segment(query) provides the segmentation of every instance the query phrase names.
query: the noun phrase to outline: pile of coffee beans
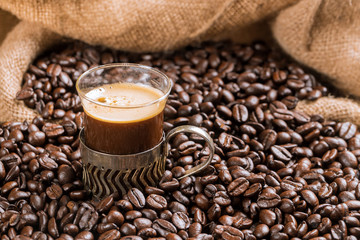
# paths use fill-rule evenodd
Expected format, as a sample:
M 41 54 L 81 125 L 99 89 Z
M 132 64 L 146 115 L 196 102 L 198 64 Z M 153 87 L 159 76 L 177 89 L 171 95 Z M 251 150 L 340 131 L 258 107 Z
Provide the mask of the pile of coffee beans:
M 319 115 L 309 116 L 294 109 L 300 99 L 313 100 L 327 94 L 327 88 L 317 83 L 313 76 L 275 51 L 260 43 L 245 46 L 227 43 L 207 43 L 173 52 L 149 54 L 137 54 L 92 47 L 79 43 L 74 43 L 64 49 L 46 54 L 35 61 L 24 76 L 24 86 L 16 98 L 24 100 L 27 106 L 37 109 L 41 116 L 30 122 L 8 122 L 2 124 L 0 132 L 0 214 L 1 239 L 148 239 L 156 240 L 206 239 L 270 239 L 274 240 L 303 239 L 360 239 L 360 190 L 359 177 L 360 135 L 355 125 L 348 122 L 339 123 L 325 120 Z M 210 151 L 199 136 L 180 134 L 174 137 L 166 164 L 166 171 L 157 187 L 146 187 L 144 192 L 133 188 L 125 196 L 111 195 L 100 201 L 93 200 L 83 189 L 78 133 L 83 124 L 83 115 L 79 99 L 74 88 L 75 81 L 81 73 L 94 66 L 113 62 L 136 62 L 158 68 L 169 76 L 175 83 L 165 110 L 165 132 L 178 125 L 189 124 L 202 127 L 213 137 L 216 147 L 216 153 L 210 166 L 198 175 L 176 180 L 188 169 L 206 160 Z M 59 120 L 54 122 L 47 118 Z

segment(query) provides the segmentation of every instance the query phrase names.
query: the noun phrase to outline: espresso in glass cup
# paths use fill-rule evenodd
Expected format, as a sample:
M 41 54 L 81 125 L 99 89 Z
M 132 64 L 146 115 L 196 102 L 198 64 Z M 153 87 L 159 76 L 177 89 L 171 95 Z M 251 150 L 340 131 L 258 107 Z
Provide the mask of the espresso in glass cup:
M 77 89 L 82 101 L 85 114 L 84 121 L 84 135 L 87 146 L 97 151 L 112 154 L 131 154 L 141 152 L 150 149 L 160 142 L 163 132 L 163 111 L 165 107 L 166 101 L 171 89 L 171 81 L 166 75 L 152 68 L 135 64 L 111 64 L 94 68 L 84 73 L 79 79 L 77 83 Z
M 210 150 L 208 159 L 189 169 L 179 179 L 201 171 L 208 166 L 213 157 L 214 151 L 213 141 L 207 132 L 200 128 L 188 125 L 179 126 L 168 132 L 166 136 L 163 130 L 163 113 L 167 99 L 172 87 L 172 83 L 166 75 L 151 67 L 135 64 L 118 63 L 99 66 L 91 69 L 80 76 L 76 84 L 77 91 L 81 99 L 84 110 L 84 127 L 80 132 L 80 147 L 83 165 L 83 180 L 85 189 L 92 193 L 95 198 L 101 198 L 113 193 L 125 194 L 130 188 L 134 187 L 144 190 L 146 186 L 156 186 L 165 171 L 165 163 L 168 152 L 169 140 L 178 133 L 190 133 L 199 135 L 204 139 Z

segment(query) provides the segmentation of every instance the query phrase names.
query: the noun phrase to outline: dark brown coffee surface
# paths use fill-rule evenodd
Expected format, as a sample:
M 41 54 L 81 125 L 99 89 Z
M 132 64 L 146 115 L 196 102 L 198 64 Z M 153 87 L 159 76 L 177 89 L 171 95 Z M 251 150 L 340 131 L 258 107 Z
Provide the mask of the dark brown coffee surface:
M 155 116 L 148 119 L 137 121 L 139 122 L 120 123 L 104 121 L 95 118 L 85 113 L 84 119 L 85 127 L 85 140 L 87 145 L 91 148 L 95 150 L 112 154 L 127 154 L 138 153 L 149 149 L 158 144 L 162 136 L 163 128 L 163 112 L 161 112 Z
M 156 101 L 163 96 L 162 92 L 152 87 L 138 84 L 118 83 L 114 83 L 95 88 L 86 93 L 86 97 L 94 102 L 83 100 L 85 115 L 85 123 L 84 127 L 86 144 L 91 148 L 98 151 L 113 154 L 129 154 L 138 153 L 150 149 L 159 143 L 163 132 L 163 111 L 165 104 L 165 100 L 151 104 L 152 102 Z

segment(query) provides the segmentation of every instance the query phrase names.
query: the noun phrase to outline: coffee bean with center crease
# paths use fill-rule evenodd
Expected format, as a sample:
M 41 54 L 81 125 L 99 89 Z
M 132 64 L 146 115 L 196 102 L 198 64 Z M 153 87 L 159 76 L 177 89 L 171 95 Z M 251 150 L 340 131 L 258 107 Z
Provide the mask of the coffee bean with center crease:
M 181 212 L 177 212 L 172 215 L 172 222 L 178 229 L 182 229 L 184 230 L 189 228 L 190 224 L 190 220 L 188 216 L 185 213 Z
M 214 204 L 208 209 L 207 213 L 208 219 L 212 221 L 218 219 L 221 215 L 221 209 L 220 205 L 219 205 L 215 203 L 216 204 Z
M 130 201 L 136 208 L 140 209 L 144 207 L 146 202 L 145 198 L 143 194 L 140 190 L 136 188 L 133 188 L 129 190 L 127 194 Z
M 351 138 L 356 134 L 357 128 L 355 124 L 348 122 L 343 122 L 345 123 L 340 123 L 339 130 L 339 136 L 344 139 L 347 140 Z
M 269 193 L 264 193 L 260 194 L 257 200 L 257 203 L 260 208 L 269 208 L 277 206 L 280 202 L 281 201 L 280 196 L 275 193 L 271 193 L 271 192 Z
M 63 134 L 65 132 L 64 127 L 58 124 L 50 123 L 45 123 L 45 124 L 42 129 L 43 132 L 45 132 L 46 136 L 50 138 L 54 138 L 59 136 Z
M 48 170 L 56 170 L 58 167 L 58 165 L 56 161 L 49 157 L 43 154 L 39 156 L 38 161 L 41 167 Z
M 220 239 L 228 240 L 237 239 L 244 239 L 244 235 L 243 232 L 238 229 L 234 228 L 235 227 L 227 226 L 217 225 L 214 230 L 214 233 L 219 236 Z
M 231 204 L 231 200 L 229 196 L 227 195 L 226 191 L 217 191 L 215 195 L 213 200 L 215 200 L 213 201 L 221 206 L 227 206 Z
M 277 135 L 278 135 L 275 131 L 270 129 L 265 129 L 267 130 L 262 131 L 260 135 L 259 134 L 259 138 L 264 147 L 264 150 L 266 150 L 270 149 L 271 146 L 275 145 L 275 144 L 277 140 Z
M 16 99 L 19 100 L 24 100 L 30 98 L 34 95 L 34 91 L 33 88 L 29 87 L 26 87 L 22 89 L 16 94 Z
M 49 218 L 48 227 L 48 231 L 52 237 L 56 238 L 60 236 L 59 235 L 58 226 L 57 226 L 55 218 L 51 218 L 50 220 Z
M 291 160 L 292 156 L 292 154 L 285 148 L 281 146 L 275 145 L 270 148 L 272 153 L 273 153 L 275 158 L 282 161 L 286 161 L 287 162 Z
M 105 240 L 120 239 L 121 235 L 119 231 L 115 229 L 114 229 L 107 231 L 101 234 L 98 239 L 101 240 Z
M 155 194 L 150 194 L 146 199 L 146 203 L 152 208 L 156 210 L 161 210 L 166 208 L 167 206 L 167 202 L 165 198 L 159 195 Z
M 234 105 L 232 109 L 232 114 L 235 121 L 240 122 L 242 123 L 247 121 L 249 117 L 248 108 L 247 110 L 246 106 L 239 104 L 235 105 Z
M 102 212 L 108 211 L 110 209 L 114 202 L 114 199 L 112 195 L 109 196 L 100 201 L 96 207 L 96 210 L 101 213 Z
M 238 196 L 240 195 L 248 189 L 249 185 L 249 181 L 242 177 L 235 179 L 234 181 L 229 184 L 227 189 L 229 193 L 230 196 Z
M 57 184 L 53 184 L 46 189 L 46 193 L 49 198 L 53 200 L 58 199 L 62 196 L 63 192 L 62 188 Z
M 153 222 L 152 227 L 152 228 L 156 230 L 160 235 L 161 236 L 166 237 L 167 234 L 171 233 L 175 233 L 177 232 L 176 228 L 173 224 L 166 220 L 161 219 L 157 219 Z

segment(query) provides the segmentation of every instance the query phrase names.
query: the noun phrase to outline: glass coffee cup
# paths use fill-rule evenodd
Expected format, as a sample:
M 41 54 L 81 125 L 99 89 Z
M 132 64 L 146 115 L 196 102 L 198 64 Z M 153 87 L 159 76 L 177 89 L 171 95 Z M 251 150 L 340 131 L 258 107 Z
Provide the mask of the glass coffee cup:
M 211 161 L 214 150 L 212 139 L 203 129 L 193 126 L 180 126 L 173 129 L 165 136 L 163 130 L 163 112 L 173 83 L 165 74 L 151 67 L 136 64 L 122 63 L 116 63 L 96 67 L 89 70 L 81 75 L 76 83 L 76 87 L 84 109 L 84 127 L 80 133 L 80 143 L 83 166 L 83 179 L 85 188 L 98 198 L 117 192 L 123 194 L 132 187 L 143 189 L 149 185 L 154 187 L 164 173 L 169 139 L 180 132 L 186 132 L 198 134 L 206 141 L 210 150 L 209 158 L 204 162 L 186 171 L 184 177 L 200 171 L 206 167 Z

